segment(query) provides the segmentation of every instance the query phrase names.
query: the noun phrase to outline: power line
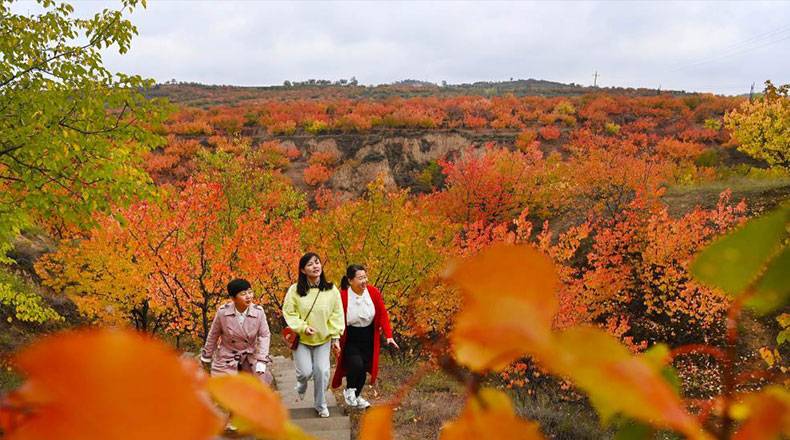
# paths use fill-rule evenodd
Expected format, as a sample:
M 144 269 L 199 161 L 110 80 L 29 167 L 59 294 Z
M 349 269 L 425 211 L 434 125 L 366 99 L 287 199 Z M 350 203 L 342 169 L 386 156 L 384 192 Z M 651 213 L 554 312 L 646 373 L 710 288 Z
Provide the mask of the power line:
M 677 67 L 669 70 L 668 72 L 674 72 L 700 66 L 712 62 L 718 61 L 761 49 L 783 41 L 790 40 L 790 27 L 773 33 L 767 38 L 756 39 L 752 38 L 750 43 L 746 44 L 739 44 L 731 46 L 736 48 L 722 52 L 717 55 L 696 61 L 683 66 Z
M 723 51 L 729 51 L 734 49 L 738 49 L 742 46 L 767 38 L 779 33 L 783 33 L 790 30 L 790 25 L 784 25 L 769 31 L 755 35 L 745 40 L 732 44 L 721 49 Z
M 718 54 L 697 60 L 687 64 L 663 70 L 663 74 L 673 73 L 684 70 L 692 69 L 707 64 L 743 55 L 752 52 L 786 41 L 790 40 L 790 25 L 784 25 L 769 31 L 754 35 L 746 39 L 724 47 Z M 746 84 L 740 83 L 736 84 L 718 85 L 718 87 L 710 87 L 710 89 L 745 87 Z M 632 79 L 616 75 L 607 77 L 613 80 L 623 80 Z
M 788 35 L 783 38 L 776 40 L 767 42 L 761 45 L 747 48 L 739 51 L 723 54 L 719 56 L 704 60 L 698 61 L 682 67 L 670 70 L 672 72 L 696 67 L 713 62 L 715 62 L 742 55 L 767 47 L 780 42 L 790 40 L 790 35 Z

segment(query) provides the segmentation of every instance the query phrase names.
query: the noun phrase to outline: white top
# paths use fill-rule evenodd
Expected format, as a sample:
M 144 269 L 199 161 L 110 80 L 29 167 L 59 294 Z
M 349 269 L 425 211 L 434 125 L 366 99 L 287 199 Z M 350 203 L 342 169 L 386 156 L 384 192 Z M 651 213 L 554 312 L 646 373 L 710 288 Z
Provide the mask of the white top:
M 355 327 L 366 327 L 372 324 L 375 314 L 375 306 L 366 287 L 361 296 L 359 295 L 350 288 L 348 290 L 348 301 L 346 318 L 347 322 L 347 325 Z
M 233 308 L 235 315 L 236 318 L 241 328 L 242 327 L 243 328 L 244 323 L 247 316 L 248 316 L 249 310 L 249 305 L 243 312 L 239 312 L 235 306 L 234 304 Z

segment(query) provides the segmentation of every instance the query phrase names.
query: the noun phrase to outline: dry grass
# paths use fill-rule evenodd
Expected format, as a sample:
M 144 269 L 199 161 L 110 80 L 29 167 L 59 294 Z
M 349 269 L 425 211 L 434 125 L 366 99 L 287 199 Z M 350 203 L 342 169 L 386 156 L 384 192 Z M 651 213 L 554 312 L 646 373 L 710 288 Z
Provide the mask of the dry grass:
M 532 393 L 518 392 L 514 394 L 514 400 L 518 408 L 519 413 L 524 417 L 538 422 L 546 438 L 561 440 L 576 440 L 613 438 L 613 430 L 602 428 L 595 412 L 586 399 L 580 399 L 570 400 L 568 391 L 560 391 L 558 384 L 553 381 L 548 381 L 534 389 Z
M 699 185 L 687 186 L 674 186 L 669 188 L 663 200 L 669 206 L 670 214 L 676 216 L 684 214 L 699 206 L 708 209 L 715 207 L 720 193 L 729 188 L 732 192 L 732 201 L 736 202 L 745 199 L 749 210 L 753 212 L 759 212 L 763 210 L 772 208 L 782 201 L 790 198 L 790 178 L 761 179 L 744 177 L 733 177 L 729 179 Z
M 436 439 L 444 423 L 456 417 L 464 406 L 465 392 L 462 386 L 440 371 L 434 371 L 425 376 L 415 388 L 411 390 L 395 412 L 393 423 L 396 439 Z M 513 400 L 519 414 L 540 424 L 546 437 L 552 439 L 591 439 L 612 438 L 613 431 L 601 428 L 596 414 L 586 401 L 567 401 L 567 394 L 552 386 L 545 386 L 532 395 L 513 393 Z M 377 383 L 373 386 L 366 386 L 364 396 L 374 404 L 382 404 L 388 401 L 418 368 L 419 360 L 401 360 L 382 354 L 382 362 Z M 362 411 L 348 410 L 352 423 L 352 439 L 357 437 Z M 341 390 L 337 389 L 336 396 L 339 403 L 343 401 Z M 498 386 L 492 382 L 486 386 Z
M 442 425 L 447 421 L 457 416 L 465 402 L 463 388 L 439 371 L 427 374 L 416 387 L 412 389 L 395 411 L 393 421 L 395 438 L 420 440 L 437 438 Z M 417 362 L 402 361 L 382 353 L 378 380 L 375 385 L 365 387 L 363 396 L 374 405 L 388 402 L 403 383 L 407 381 L 417 368 Z M 354 409 L 348 411 L 352 421 L 352 439 L 357 437 L 362 412 Z M 341 389 L 335 390 L 338 403 L 343 401 Z

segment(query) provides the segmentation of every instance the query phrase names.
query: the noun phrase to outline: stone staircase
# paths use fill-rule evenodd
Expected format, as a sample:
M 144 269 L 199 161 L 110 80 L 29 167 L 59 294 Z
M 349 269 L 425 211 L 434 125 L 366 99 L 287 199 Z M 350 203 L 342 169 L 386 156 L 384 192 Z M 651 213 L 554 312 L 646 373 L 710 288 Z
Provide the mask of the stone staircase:
M 330 414 L 330 418 L 319 418 L 313 407 L 313 382 L 309 381 L 304 400 L 298 402 L 296 393 L 294 389 L 296 382 L 294 366 L 292 359 L 278 356 L 273 358 L 272 372 L 275 381 L 274 385 L 282 400 L 283 405 L 288 409 L 292 422 L 300 427 L 307 433 L 321 440 L 351 440 L 351 429 L 350 419 L 338 405 L 332 392 L 328 390 L 326 395 Z

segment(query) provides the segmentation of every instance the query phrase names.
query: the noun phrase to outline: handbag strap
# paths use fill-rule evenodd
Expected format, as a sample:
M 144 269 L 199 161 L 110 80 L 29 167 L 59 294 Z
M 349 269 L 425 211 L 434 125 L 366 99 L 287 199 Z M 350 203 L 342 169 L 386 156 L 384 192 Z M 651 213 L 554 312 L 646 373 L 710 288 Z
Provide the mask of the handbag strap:
M 320 292 L 320 288 L 307 314 L 304 319 L 305 323 L 306 322 L 316 303 L 319 295 L 321 291 Z
M 316 303 L 319 295 L 321 291 L 319 290 L 307 314 L 303 320 L 306 322 Z M 280 318 L 283 325 L 283 328 L 288 327 L 287 321 L 285 319 L 284 315 L 281 314 Z

